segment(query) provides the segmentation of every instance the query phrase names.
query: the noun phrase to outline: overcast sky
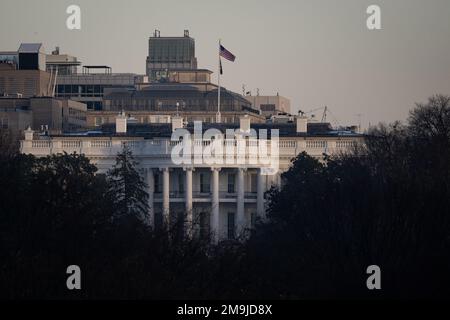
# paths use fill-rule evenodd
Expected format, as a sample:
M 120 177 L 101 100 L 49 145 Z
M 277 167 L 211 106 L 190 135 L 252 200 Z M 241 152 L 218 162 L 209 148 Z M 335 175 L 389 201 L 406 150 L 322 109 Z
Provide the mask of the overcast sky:
M 16 50 L 21 42 L 43 42 L 48 53 L 56 46 L 61 46 L 61 52 L 77 56 L 84 64 L 106 64 L 112 66 L 114 72 L 131 72 L 144 74 L 149 38 L 155 28 L 160 30 L 162 36 L 180 36 L 186 28 L 196 40 L 196 51 L 199 67 L 213 70 L 216 82 L 217 58 L 217 42 L 220 37 L 223 45 L 237 56 L 235 63 L 223 62 L 224 75 L 221 79 L 224 86 L 239 93 L 243 84 L 255 94 L 258 87 L 261 95 L 280 94 L 291 99 L 293 111 L 300 109 L 306 111 L 327 105 L 340 124 L 358 123 L 357 114 L 362 114 L 363 127 L 382 121 L 405 120 L 414 103 L 426 101 L 428 96 L 437 93 L 450 94 L 450 0 L 370 0 L 315 0 L 301 1 L 229 0 L 225 1 L 207 0 L 129 0 L 125 1 L 87 0 L 1 0 L 0 23 L 0 50 Z M 374 3 L 381 7 L 382 30 L 369 31 L 366 26 L 366 7 Z M 68 16 L 65 11 L 71 3 L 81 6 L 81 30 L 67 30 L 65 22 Z

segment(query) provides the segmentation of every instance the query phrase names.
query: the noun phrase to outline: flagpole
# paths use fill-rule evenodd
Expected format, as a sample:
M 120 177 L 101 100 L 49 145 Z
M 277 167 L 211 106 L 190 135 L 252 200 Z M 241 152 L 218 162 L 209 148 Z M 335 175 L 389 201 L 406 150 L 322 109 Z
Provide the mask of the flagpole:
M 221 94 L 220 75 L 220 51 L 221 41 L 219 38 L 219 42 L 218 61 L 218 108 L 216 117 L 216 121 L 217 123 L 221 123 L 220 103 L 221 98 Z

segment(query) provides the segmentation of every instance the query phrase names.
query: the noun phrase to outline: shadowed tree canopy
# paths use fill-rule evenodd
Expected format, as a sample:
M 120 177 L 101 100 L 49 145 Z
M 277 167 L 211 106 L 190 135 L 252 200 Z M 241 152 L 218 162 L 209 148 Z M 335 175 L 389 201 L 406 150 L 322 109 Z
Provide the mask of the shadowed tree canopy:
M 325 159 L 323 163 L 303 153 L 295 159 L 290 170 L 283 174 L 283 187 L 271 191 L 268 211 L 269 222 L 257 228 L 246 248 L 247 263 L 253 271 L 248 287 L 249 293 L 258 297 L 416 297 L 449 297 L 450 237 L 450 137 L 449 133 L 450 115 L 449 97 L 440 95 L 430 98 L 427 104 L 420 104 L 412 111 L 407 124 L 381 125 L 370 130 L 364 145 L 347 154 Z M 366 267 L 373 264 L 380 266 L 382 273 L 382 292 L 369 292 L 366 287 Z
M 134 215 L 134 216 L 143 218 L 148 217 L 148 195 L 146 191 L 147 186 L 136 168 L 137 164 L 133 157 L 130 149 L 125 146 L 120 154 L 118 154 L 116 158 L 116 163 L 111 170 L 108 171 L 108 178 L 109 188 L 108 192 L 114 202 L 117 217 Z

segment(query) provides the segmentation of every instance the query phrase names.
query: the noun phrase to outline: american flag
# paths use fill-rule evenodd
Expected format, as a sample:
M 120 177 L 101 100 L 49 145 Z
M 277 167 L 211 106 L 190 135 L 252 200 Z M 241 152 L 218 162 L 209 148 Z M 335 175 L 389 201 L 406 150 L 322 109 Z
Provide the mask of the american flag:
M 219 55 L 230 61 L 234 62 L 235 58 L 235 57 L 231 52 L 226 49 L 221 45 L 220 46 L 220 50 Z

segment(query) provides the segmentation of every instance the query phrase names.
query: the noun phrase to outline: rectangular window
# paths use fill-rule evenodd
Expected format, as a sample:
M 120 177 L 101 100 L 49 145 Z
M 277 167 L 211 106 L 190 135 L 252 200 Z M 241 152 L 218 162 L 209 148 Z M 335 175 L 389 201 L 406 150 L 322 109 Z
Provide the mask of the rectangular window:
M 95 101 L 93 105 L 94 110 L 102 110 L 102 102 L 100 101 Z
M 94 90 L 93 85 L 87 85 L 87 95 L 89 96 L 93 96 Z
M 162 191 L 162 182 L 160 178 L 160 176 L 159 174 L 155 174 L 154 177 L 154 192 L 157 193 L 161 193 Z
M 257 220 L 257 216 L 256 212 L 252 212 L 251 215 L 251 228 L 255 228 Z
M 250 180 L 251 184 L 250 183 L 251 190 L 249 191 L 253 193 L 257 192 L 257 175 L 255 174 L 251 174 L 250 176 Z
M 201 212 L 200 215 L 200 238 L 202 239 L 206 239 L 209 237 L 210 227 L 210 216 L 208 212 Z
M 200 192 L 203 193 L 210 193 L 210 180 L 209 182 L 210 176 L 205 173 L 201 173 L 200 176 Z
M 4 119 L 0 119 L 1 121 L 0 120 L 0 125 L 2 129 L 8 129 L 9 127 L 9 119 L 7 118 L 2 118 Z
M 264 111 L 275 111 L 275 104 L 261 104 L 260 107 L 261 110 Z
M 102 89 L 100 85 L 94 85 L 93 87 L 94 95 L 97 96 L 101 96 L 102 94 Z
M 95 126 L 101 126 L 103 120 L 102 117 L 95 117 Z
M 180 194 L 184 193 L 185 192 L 184 185 L 184 178 L 185 178 L 184 174 L 179 174 L 178 177 L 178 190 Z
M 228 212 L 227 219 L 227 235 L 229 240 L 231 240 L 235 239 L 235 213 L 233 212 Z
M 79 86 L 77 85 L 72 85 L 71 88 L 71 92 L 73 96 L 78 96 L 79 92 Z
M 235 193 L 235 174 L 231 173 L 229 174 L 228 175 L 228 193 Z

